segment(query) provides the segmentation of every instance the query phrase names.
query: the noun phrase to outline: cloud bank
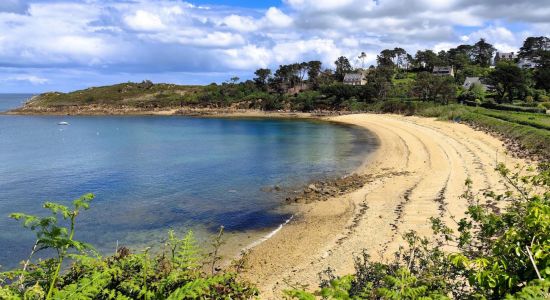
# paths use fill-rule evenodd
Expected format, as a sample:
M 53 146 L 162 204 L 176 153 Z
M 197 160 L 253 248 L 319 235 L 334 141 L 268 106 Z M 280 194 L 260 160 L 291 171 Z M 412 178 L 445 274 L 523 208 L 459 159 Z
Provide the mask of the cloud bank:
M 362 51 L 366 52 L 368 63 L 373 63 L 378 52 L 383 49 L 399 46 L 412 53 L 420 49 L 446 49 L 462 43 L 474 43 L 480 38 L 485 38 L 502 51 L 516 51 L 527 36 L 550 35 L 550 2 L 537 0 L 526 1 L 492 0 L 485 1 L 461 0 L 285 0 L 277 7 L 253 8 L 223 6 L 215 3 L 208 6 L 173 0 L 143 1 L 86 0 L 76 1 L 44 0 L 3 0 L 0 4 L 0 91 L 18 91 L 69 90 L 86 86 L 149 78 L 155 81 L 201 84 L 224 80 L 235 74 L 246 79 L 257 67 L 272 67 L 296 61 L 319 59 L 329 66 L 340 54 L 354 58 Z

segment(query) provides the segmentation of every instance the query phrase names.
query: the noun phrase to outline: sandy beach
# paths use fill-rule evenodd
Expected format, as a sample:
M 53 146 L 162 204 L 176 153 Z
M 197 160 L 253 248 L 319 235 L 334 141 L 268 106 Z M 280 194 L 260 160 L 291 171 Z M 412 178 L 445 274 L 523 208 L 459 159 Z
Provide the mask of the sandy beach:
M 314 290 L 318 285 L 318 273 L 330 267 L 339 275 L 353 273 L 353 256 L 366 248 L 374 260 L 388 260 L 402 242 L 401 235 L 413 229 L 422 235 L 431 236 L 431 228 L 428 219 L 434 216 L 450 221 L 451 216 L 461 219 L 468 204 L 460 195 L 464 192 L 466 178 L 472 178 L 474 191 L 480 191 L 487 188 L 498 189 L 504 184 L 494 169 L 497 162 L 504 162 L 510 166 L 526 162 L 507 155 L 502 141 L 462 124 L 438 121 L 433 119 L 392 115 L 356 114 L 328 118 L 328 120 L 361 126 L 379 136 L 380 148 L 368 157 L 357 173 L 374 175 L 372 181 L 354 192 L 325 201 L 295 205 L 295 218 L 280 230 L 276 235 L 254 248 L 248 258 L 248 269 L 244 275 L 249 280 L 257 284 L 261 291 L 262 299 L 282 299 L 282 291 L 293 286 L 307 286 Z

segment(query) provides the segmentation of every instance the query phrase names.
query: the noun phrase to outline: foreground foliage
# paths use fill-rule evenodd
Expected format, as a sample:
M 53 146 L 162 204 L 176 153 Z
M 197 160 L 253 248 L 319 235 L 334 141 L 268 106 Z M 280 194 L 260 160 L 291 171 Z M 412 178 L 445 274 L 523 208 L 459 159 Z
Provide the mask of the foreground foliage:
M 91 193 L 73 201 L 73 208 L 49 202 L 43 205 L 51 214 L 45 218 L 18 213 L 10 216 L 23 222 L 23 226 L 36 232 L 37 239 L 29 258 L 23 265 L 21 269 L 0 273 L 0 299 L 161 299 L 248 299 L 257 296 L 257 290 L 251 285 L 238 279 L 238 267 L 235 273 L 217 272 L 216 262 L 220 259 L 216 252 L 221 240 L 222 228 L 214 243 L 215 249 L 214 254 L 207 257 L 202 255 L 191 231 L 182 238 L 178 238 L 171 230 L 163 252 L 157 255 L 149 255 L 149 248 L 138 254 L 132 254 L 128 248 L 119 248 L 114 256 L 100 258 L 90 245 L 74 240 L 75 221 L 81 210 L 88 209 L 93 198 Z M 35 264 L 32 259 L 35 253 L 45 249 L 52 249 L 57 254 L 55 258 L 39 260 Z M 63 273 L 64 263 L 69 258 L 73 261 Z M 203 266 L 208 261 L 211 272 L 206 273 Z
M 395 259 L 388 264 L 372 262 L 366 251 L 355 260 L 355 274 L 341 277 L 334 276 L 330 269 L 322 274 L 321 289 L 313 294 L 300 290 L 286 291 L 288 298 L 303 299 L 314 299 L 319 296 L 325 299 L 512 299 L 550 299 L 550 165 L 542 165 L 537 172 L 518 170 L 511 171 L 501 164 L 497 169 L 509 186 L 509 190 L 499 193 L 491 191 L 485 192 L 481 199 L 470 190 L 471 181 L 465 182 L 468 189 L 464 196 L 470 204 L 466 218 L 456 221 L 456 231 L 437 218 L 431 220 L 436 239 L 420 238 L 413 231 L 404 235 L 407 245 L 395 253 Z M 444 246 L 453 249 L 450 254 L 441 250 Z M 506 207 L 502 212 L 497 206 L 506 202 Z

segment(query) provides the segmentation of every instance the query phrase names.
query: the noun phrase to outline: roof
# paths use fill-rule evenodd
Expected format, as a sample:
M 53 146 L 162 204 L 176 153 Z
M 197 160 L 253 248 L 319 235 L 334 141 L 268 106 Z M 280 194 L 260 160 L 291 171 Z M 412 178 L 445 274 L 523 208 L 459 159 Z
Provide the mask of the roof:
M 483 84 L 479 77 L 466 77 L 465 81 L 464 82 L 463 87 L 468 88 L 474 84 L 484 85 Z
M 359 73 L 346 73 L 344 77 L 344 81 L 356 81 L 363 80 L 363 74 Z
M 466 78 L 463 85 L 464 88 L 468 89 L 474 85 L 475 84 L 479 85 L 485 90 L 487 90 L 491 88 L 486 84 L 483 83 L 480 77 L 466 77 Z
M 433 72 L 436 73 L 449 73 L 453 71 L 453 67 L 449 66 L 436 66 L 433 68 Z

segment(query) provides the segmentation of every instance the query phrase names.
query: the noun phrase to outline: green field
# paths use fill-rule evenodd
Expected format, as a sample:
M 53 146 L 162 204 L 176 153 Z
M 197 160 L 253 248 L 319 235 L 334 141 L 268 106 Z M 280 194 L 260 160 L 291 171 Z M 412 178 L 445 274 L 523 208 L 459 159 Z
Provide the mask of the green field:
M 542 129 L 550 130 L 550 115 L 546 114 L 527 113 L 519 112 L 508 112 L 479 108 L 475 108 L 474 112 L 482 114 L 488 116 L 506 121 L 529 126 L 537 128 Z
M 449 106 L 441 106 L 437 108 L 429 108 L 419 111 L 420 115 L 436 117 L 443 119 L 464 121 L 482 127 L 511 139 L 518 143 L 523 148 L 528 152 L 542 160 L 548 160 L 550 157 L 550 115 L 532 113 L 501 111 L 482 108 L 476 108 L 458 105 L 451 105 Z

